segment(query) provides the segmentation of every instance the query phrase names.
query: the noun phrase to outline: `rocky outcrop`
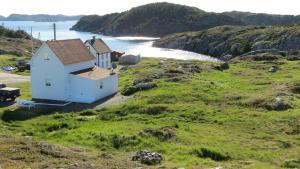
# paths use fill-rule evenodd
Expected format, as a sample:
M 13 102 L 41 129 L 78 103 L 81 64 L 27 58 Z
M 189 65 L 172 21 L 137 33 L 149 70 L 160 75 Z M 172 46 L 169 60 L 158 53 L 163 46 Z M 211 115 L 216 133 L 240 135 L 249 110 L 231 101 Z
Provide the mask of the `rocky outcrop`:
M 186 50 L 198 53 L 209 55 L 220 59 L 227 58 L 231 59 L 237 56 L 239 56 L 252 51 L 270 50 L 285 51 L 296 50 L 300 50 L 300 26 L 284 26 L 286 27 L 278 26 L 271 27 L 243 26 L 223 26 L 197 32 L 192 32 L 177 34 L 166 36 L 155 42 L 154 46 L 167 48 L 178 49 Z

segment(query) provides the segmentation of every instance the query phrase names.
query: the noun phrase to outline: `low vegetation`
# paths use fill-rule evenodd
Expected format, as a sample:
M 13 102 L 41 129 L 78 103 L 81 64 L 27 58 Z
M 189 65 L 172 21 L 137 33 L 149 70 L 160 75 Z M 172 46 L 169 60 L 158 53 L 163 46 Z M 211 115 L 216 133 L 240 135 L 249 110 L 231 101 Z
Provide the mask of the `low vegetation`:
M 11 160 L 15 160 L 13 165 L 27 166 L 32 168 L 44 165 L 43 161 L 50 160 L 49 167 L 67 167 L 74 164 L 81 166 L 92 164 L 99 165 L 104 168 L 132 168 L 136 167 L 155 168 L 163 167 L 170 168 L 208 168 L 220 166 L 230 169 L 243 168 L 247 169 L 284 168 L 299 168 L 299 161 L 300 105 L 299 83 L 300 61 L 289 61 L 282 57 L 272 61 L 236 60 L 229 63 L 225 69 L 220 69 L 222 63 L 216 62 L 190 61 L 183 61 L 168 59 L 156 59 L 144 58 L 138 65 L 128 67 L 120 71 L 120 91 L 124 90 L 128 85 L 132 85 L 136 82 L 145 81 L 157 84 L 156 88 L 135 92 L 125 103 L 98 109 L 91 106 L 87 109 L 75 105 L 58 110 L 40 109 L 36 110 L 18 109 L 11 107 L 1 107 L 0 133 L 5 136 L 16 137 L 24 142 L 31 145 L 33 140 L 43 140 L 51 144 L 62 146 L 64 151 L 72 150 L 78 153 L 77 148 L 84 149 L 88 156 L 78 158 L 71 153 L 65 153 L 55 149 L 40 150 L 42 146 L 24 146 L 31 148 L 22 149 L 17 147 L 24 147 L 23 143 L 1 139 L 0 149 L 8 153 L 0 156 L 1 166 L 12 165 Z M 140 150 L 146 150 L 159 153 L 163 156 L 163 161 L 153 166 L 146 166 L 138 161 L 134 162 L 129 160 Z M 268 109 L 263 105 L 282 103 L 290 104 L 290 108 L 282 110 Z M 30 83 L 19 84 L 22 88 L 23 98 L 30 98 Z M 20 154 L 14 156 L 10 149 L 13 144 Z M 279 69 L 275 72 L 269 72 L 269 69 L 274 66 Z M 23 160 L 16 160 L 12 158 L 19 158 Z M 174 81 L 174 77 L 180 79 Z

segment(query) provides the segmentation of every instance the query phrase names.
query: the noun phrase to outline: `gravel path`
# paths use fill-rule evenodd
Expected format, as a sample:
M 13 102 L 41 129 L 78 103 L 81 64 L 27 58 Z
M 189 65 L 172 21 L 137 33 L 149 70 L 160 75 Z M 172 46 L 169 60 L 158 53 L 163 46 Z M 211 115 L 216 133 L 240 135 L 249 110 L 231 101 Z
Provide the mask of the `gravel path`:
M 26 82 L 30 81 L 30 76 L 24 76 L 12 74 L 3 72 L 0 72 L 0 83 L 9 84 L 9 83 L 13 83 Z

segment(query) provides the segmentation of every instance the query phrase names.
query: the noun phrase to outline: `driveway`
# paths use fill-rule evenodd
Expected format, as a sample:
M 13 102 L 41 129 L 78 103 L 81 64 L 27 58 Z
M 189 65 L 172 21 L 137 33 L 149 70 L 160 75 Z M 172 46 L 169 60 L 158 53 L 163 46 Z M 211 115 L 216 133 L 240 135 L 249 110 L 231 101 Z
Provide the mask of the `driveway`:
M 9 84 L 9 83 L 13 83 L 26 82 L 30 81 L 30 76 L 24 76 L 12 74 L 3 72 L 0 72 L 0 83 Z

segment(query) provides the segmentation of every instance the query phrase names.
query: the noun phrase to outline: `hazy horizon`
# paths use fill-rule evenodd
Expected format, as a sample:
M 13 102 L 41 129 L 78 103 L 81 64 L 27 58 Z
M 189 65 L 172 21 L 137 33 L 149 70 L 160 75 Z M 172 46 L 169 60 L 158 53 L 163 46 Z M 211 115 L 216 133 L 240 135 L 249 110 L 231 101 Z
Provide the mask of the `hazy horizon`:
M 115 0 L 105 1 L 105 3 L 102 3 L 98 0 L 85 0 L 84 2 L 80 1 L 68 0 L 38 0 L 40 1 L 32 0 L 3 0 L 3 1 L 0 7 L 0 15 L 5 16 L 12 14 L 25 14 L 29 15 L 36 14 L 46 14 L 55 15 L 59 14 L 66 15 L 88 15 L 93 14 L 102 15 L 115 12 L 120 12 L 128 10 L 134 7 L 151 3 L 158 2 L 167 2 L 191 6 L 193 6 L 208 12 L 215 12 L 238 11 L 260 13 L 276 14 L 287 15 L 300 15 L 300 3 L 296 0 L 287 0 L 283 1 L 277 0 L 253 0 L 249 1 L 233 0 L 185 0 L 184 2 L 181 0 L 167 0 L 163 1 L 157 0 L 137 0 L 119 1 Z

